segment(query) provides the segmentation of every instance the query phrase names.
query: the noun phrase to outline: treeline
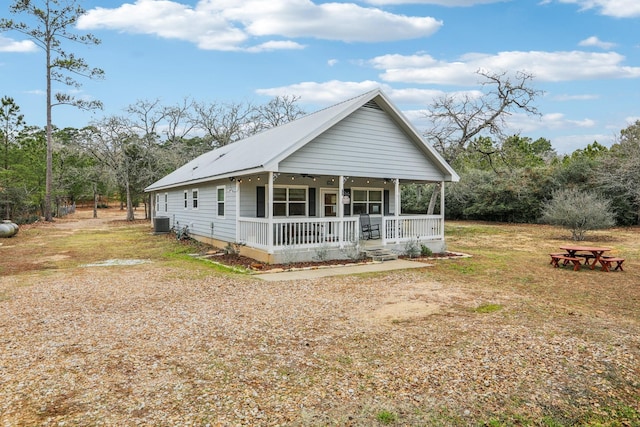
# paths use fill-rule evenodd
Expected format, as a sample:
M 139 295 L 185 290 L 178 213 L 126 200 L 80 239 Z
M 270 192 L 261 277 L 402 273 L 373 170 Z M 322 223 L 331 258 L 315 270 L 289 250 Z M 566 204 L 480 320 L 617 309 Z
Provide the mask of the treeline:
M 295 97 L 277 97 L 262 106 L 245 103 L 204 103 L 188 99 L 176 105 L 166 106 L 157 101 L 139 101 L 125 109 L 122 115 L 106 117 L 80 129 L 54 129 L 54 212 L 59 213 L 66 205 L 89 200 L 97 207 L 101 197 L 119 200 L 127 207 L 127 219 L 133 219 L 134 207 L 146 204 L 145 187 L 202 153 L 297 118 L 304 114 Z M 537 222 L 560 191 L 570 191 L 597 201 L 604 201 L 618 225 L 639 224 L 640 215 L 640 120 L 620 132 L 617 142 L 609 148 L 595 142 L 568 155 L 557 155 L 550 141 L 543 138 L 535 140 L 515 135 L 496 142 L 489 137 L 475 137 L 463 146 L 458 144 L 455 156 L 442 152 L 462 178 L 460 182 L 446 185 L 446 216 L 450 219 L 468 219 L 507 222 Z M 27 125 L 13 99 L 4 97 L 0 114 L 0 216 L 19 222 L 31 221 L 43 214 L 46 138 L 45 129 Z M 433 186 L 403 186 L 403 213 L 427 212 L 434 193 Z M 442 151 L 452 147 L 433 144 Z
M 256 105 L 249 103 L 207 103 L 186 99 L 179 104 L 167 106 L 157 101 L 141 100 L 127 107 L 122 114 L 106 117 L 80 129 L 68 128 L 53 130 L 53 204 L 54 216 L 59 215 L 68 206 L 80 201 L 92 200 L 97 208 L 100 198 L 119 199 L 127 210 L 127 219 L 134 220 L 134 208 L 146 202 L 144 188 L 185 163 L 203 153 L 297 118 L 305 113 L 297 104 L 298 97 L 283 96 L 274 98 L 266 104 Z M 46 129 L 26 124 L 18 106 L 11 98 L 3 97 L 0 116 L 0 216 L 22 223 L 39 218 L 44 213 L 46 160 Z
M 616 224 L 626 226 L 640 224 L 640 120 L 621 131 L 616 143 L 609 148 L 595 142 L 568 155 L 558 155 L 552 147 L 551 142 L 543 138 L 536 140 L 518 136 L 509 137 L 500 145 L 487 138 L 477 138 L 462 155 L 456 158 L 452 165 L 461 177 L 460 183 L 446 185 L 446 218 L 459 219 L 531 223 L 540 221 L 553 199 L 570 193 L 577 194 L 581 198 L 571 198 L 573 204 L 580 200 L 591 200 L 582 210 L 603 206 L 595 202 L 604 201 Z M 429 187 L 412 186 L 405 188 L 403 196 L 405 203 L 402 210 L 409 212 L 424 212 L 432 191 Z M 603 212 L 593 212 L 592 215 L 599 215 Z

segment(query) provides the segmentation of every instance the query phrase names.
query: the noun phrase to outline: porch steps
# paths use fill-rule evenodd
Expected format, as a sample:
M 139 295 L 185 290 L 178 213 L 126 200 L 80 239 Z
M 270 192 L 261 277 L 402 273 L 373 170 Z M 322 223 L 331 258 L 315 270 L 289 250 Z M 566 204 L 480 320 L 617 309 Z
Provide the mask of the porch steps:
M 381 261 L 394 260 L 398 259 L 398 255 L 390 250 L 386 249 L 378 248 L 365 249 L 365 256 L 372 259 L 374 261 Z

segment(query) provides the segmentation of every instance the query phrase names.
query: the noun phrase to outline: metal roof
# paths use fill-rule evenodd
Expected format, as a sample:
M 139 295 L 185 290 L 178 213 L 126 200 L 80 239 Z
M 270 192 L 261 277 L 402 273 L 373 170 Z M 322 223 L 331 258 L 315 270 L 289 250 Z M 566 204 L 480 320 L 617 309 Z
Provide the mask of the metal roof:
M 252 136 L 203 154 L 147 187 L 145 191 L 153 191 L 258 172 L 278 172 L 278 163 L 367 103 L 373 100 L 396 121 L 414 141 L 450 180 L 458 181 L 459 177 L 440 155 L 430 145 L 426 143 L 413 127 L 388 99 L 380 89 L 376 89 L 277 127 L 272 128 Z

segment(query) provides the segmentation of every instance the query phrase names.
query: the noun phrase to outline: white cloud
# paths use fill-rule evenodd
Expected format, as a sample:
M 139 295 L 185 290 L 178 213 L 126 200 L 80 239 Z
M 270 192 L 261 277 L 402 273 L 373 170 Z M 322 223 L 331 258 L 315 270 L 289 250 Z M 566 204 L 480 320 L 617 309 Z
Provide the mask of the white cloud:
M 395 55 L 387 55 L 376 57 L 369 61 L 374 68 L 383 70 L 381 77 L 383 81 L 428 84 L 474 85 L 478 83 L 476 71 L 480 69 L 498 73 L 503 72 L 524 71 L 533 75 L 537 81 L 553 82 L 609 78 L 640 78 L 640 67 L 622 66 L 625 57 L 614 52 L 600 53 L 577 51 L 561 52 L 523 51 L 509 51 L 492 55 L 475 53 L 462 56 L 458 61 L 449 62 L 436 60 L 427 54 L 418 54 L 409 56 Z
M 575 95 L 565 94 L 551 95 L 551 99 L 555 101 L 565 102 L 566 101 L 582 101 L 595 100 L 600 98 L 600 95 L 592 94 L 581 94 Z
M 600 48 L 606 50 L 608 50 L 616 46 L 616 44 L 611 42 L 606 42 L 602 41 L 596 36 L 591 36 L 586 39 L 579 42 L 579 46 L 591 46 Z
M 561 3 L 578 4 L 582 10 L 597 9 L 602 15 L 620 18 L 631 18 L 640 16 L 640 3 L 636 0 L 557 0 Z
M 573 120 L 566 118 L 565 114 L 561 113 L 550 113 L 544 114 L 541 118 L 542 128 L 551 129 L 574 128 L 591 128 L 597 125 L 595 121 L 591 119 Z
M 537 133 L 538 134 L 550 130 L 556 131 L 561 130 L 589 129 L 596 127 L 597 123 L 593 119 L 585 118 L 577 120 L 569 118 L 563 113 L 558 112 L 554 113 L 547 113 L 540 116 L 534 116 L 517 112 L 509 115 L 506 119 L 507 127 L 515 133 L 520 132 L 527 134 Z
M 340 62 L 336 59 L 329 59 L 327 62 L 327 64 L 331 67 L 332 67 L 338 64 Z
M 333 80 L 325 82 L 304 82 L 281 87 L 258 89 L 257 94 L 272 97 L 276 96 L 293 95 L 300 96 L 304 103 L 327 105 L 336 103 L 379 87 L 398 105 L 406 105 L 427 106 L 432 104 L 435 99 L 445 96 L 478 98 L 483 95 L 479 90 L 448 92 L 432 89 L 406 88 L 397 89 L 385 84 L 375 81 L 367 80 L 360 82 L 353 82 Z M 418 117 L 424 114 L 424 110 L 408 110 L 404 113 L 412 117 Z
M 627 125 L 627 126 L 635 124 L 638 121 L 640 121 L 640 116 L 631 116 L 626 118 L 625 117 L 625 121 Z
M 379 82 L 367 80 L 360 82 L 350 82 L 334 80 L 322 83 L 314 82 L 303 82 L 286 86 L 271 88 L 259 89 L 255 92 L 258 94 L 272 97 L 276 96 L 293 95 L 300 96 L 302 102 L 307 103 L 328 105 L 355 96 L 382 86 Z
M 31 52 L 37 51 L 38 49 L 37 45 L 33 41 L 29 40 L 25 40 L 19 41 L 9 38 L 4 37 L 0 34 L 0 52 L 12 52 L 16 53 Z
M 366 3 L 377 5 L 389 5 L 412 4 L 427 4 L 454 7 L 466 7 L 481 4 L 488 4 L 508 1 L 510 0 L 365 0 Z
M 362 7 L 352 3 L 328 3 L 316 4 L 309 0 L 199 0 L 195 7 L 168 0 L 137 0 L 132 4 L 125 4 L 113 9 L 98 7 L 90 10 L 78 20 L 78 28 L 83 30 L 100 29 L 110 29 L 134 33 L 151 34 L 164 38 L 177 39 L 192 42 L 202 49 L 219 50 L 245 50 L 256 51 L 260 48 L 246 46 L 252 38 L 274 36 L 292 38 L 312 38 L 353 42 L 378 42 L 411 39 L 429 36 L 441 27 L 443 23 L 431 17 L 414 17 L 390 13 L 379 9 Z M 297 49 L 303 45 L 269 41 L 269 48 Z
M 587 146 L 595 141 L 602 145 L 609 147 L 615 142 L 615 137 L 611 134 L 590 134 L 585 134 L 561 135 L 556 137 L 551 141 L 554 148 L 558 154 L 570 154 L 579 149 L 583 149 Z
M 245 49 L 249 52 L 260 52 L 278 50 L 300 50 L 305 48 L 305 46 L 295 42 L 291 41 L 270 41 Z
M 167 0 L 138 0 L 133 4 L 124 4 L 117 8 L 113 9 L 98 7 L 89 11 L 79 18 L 77 25 L 79 29 L 85 30 L 96 29 L 111 29 L 134 33 L 147 34 L 152 34 L 163 38 L 184 40 L 197 44 L 201 49 L 222 50 L 236 50 L 238 45 L 246 41 L 248 37 L 243 31 L 235 27 L 219 14 L 211 13 L 199 5 L 193 8 L 186 5 Z
M 614 140 L 613 134 L 602 134 L 590 133 L 597 127 L 597 123 L 593 119 L 585 118 L 576 120 L 569 118 L 563 113 L 552 113 L 544 114 L 540 117 L 526 115 L 519 112 L 508 117 L 507 124 L 513 133 L 520 133 L 524 136 L 530 136 L 534 139 L 546 135 L 550 133 L 556 135 L 551 140 L 554 149 L 560 154 L 569 154 L 578 149 L 583 148 L 597 140 L 602 145 L 610 146 Z M 564 132 L 572 132 L 568 135 Z M 583 129 L 585 133 L 580 133 Z
M 330 3 L 316 4 L 308 0 L 254 0 L 250 1 L 234 0 L 225 2 L 230 5 L 221 11 L 227 19 L 242 22 L 249 34 L 257 36 L 279 35 L 289 37 L 311 37 L 328 40 L 339 40 L 351 42 L 375 42 L 411 39 L 431 35 L 441 27 L 442 23 L 431 17 L 411 17 L 389 13 L 376 8 L 364 8 L 352 3 Z M 384 31 L 378 30 L 384 27 Z

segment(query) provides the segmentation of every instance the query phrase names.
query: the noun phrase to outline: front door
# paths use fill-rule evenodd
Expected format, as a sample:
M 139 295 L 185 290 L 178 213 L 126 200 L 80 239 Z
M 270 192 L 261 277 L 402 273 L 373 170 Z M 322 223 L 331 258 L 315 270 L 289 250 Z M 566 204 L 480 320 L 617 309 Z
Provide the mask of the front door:
M 338 191 L 335 189 L 321 189 L 321 216 L 324 218 L 337 217 L 338 213 Z M 331 239 L 334 235 L 334 229 L 337 225 L 334 223 L 329 223 L 325 225 L 324 234 L 325 239 Z

